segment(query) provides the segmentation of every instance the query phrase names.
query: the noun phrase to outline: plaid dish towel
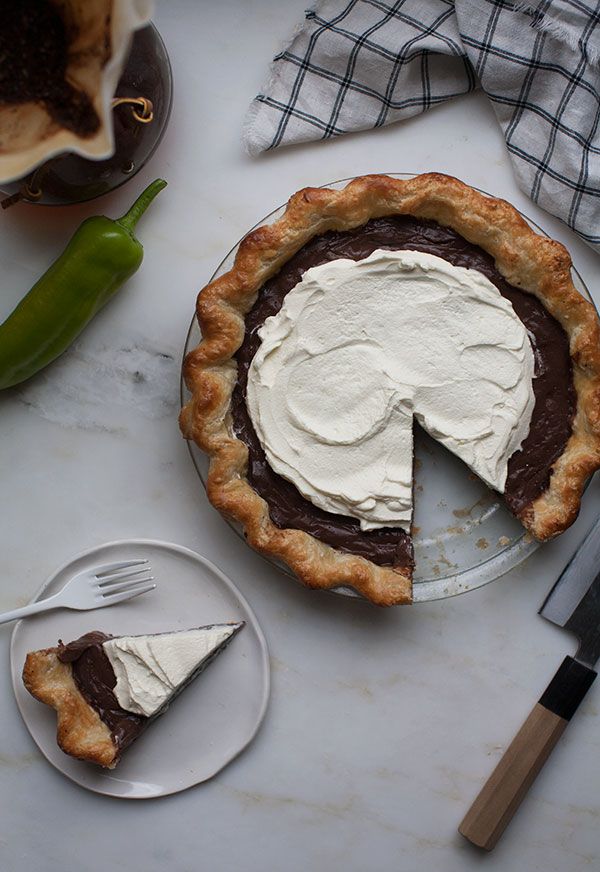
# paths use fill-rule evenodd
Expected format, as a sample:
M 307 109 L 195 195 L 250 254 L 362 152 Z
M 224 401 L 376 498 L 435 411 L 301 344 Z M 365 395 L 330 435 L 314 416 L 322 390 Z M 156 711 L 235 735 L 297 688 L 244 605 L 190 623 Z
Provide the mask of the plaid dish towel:
M 421 113 L 433 105 L 481 87 L 489 97 L 503 131 L 520 187 L 539 205 L 562 219 L 600 252 L 600 5 L 590 0 L 546 0 L 526 3 L 486 0 L 322 0 L 306 13 L 306 19 L 285 50 L 274 58 L 269 85 L 251 104 L 245 124 L 244 141 L 250 154 L 296 142 L 327 138 L 348 132 L 378 127 Z

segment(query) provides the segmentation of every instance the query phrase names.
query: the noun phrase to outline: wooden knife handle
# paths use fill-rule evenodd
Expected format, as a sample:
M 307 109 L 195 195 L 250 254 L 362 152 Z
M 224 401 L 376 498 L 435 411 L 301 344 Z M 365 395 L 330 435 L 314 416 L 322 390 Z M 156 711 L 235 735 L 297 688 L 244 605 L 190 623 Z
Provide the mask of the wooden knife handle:
M 486 850 L 492 850 L 501 836 L 589 688 L 596 677 L 597 672 L 567 656 L 487 781 L 459 826 L 459 832 L 475 845 Z

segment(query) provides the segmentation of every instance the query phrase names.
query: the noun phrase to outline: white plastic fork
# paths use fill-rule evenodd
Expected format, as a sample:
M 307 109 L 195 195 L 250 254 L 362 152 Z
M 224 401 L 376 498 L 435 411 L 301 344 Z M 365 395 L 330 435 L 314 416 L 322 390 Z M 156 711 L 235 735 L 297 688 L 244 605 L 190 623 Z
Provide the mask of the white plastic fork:
M 109 606 L 143 594 L 155 588 L 156 584 L 151 583 L 154 578 L 148 574 L 151 570 L 148 560 L 134 559 L 102 565 L 79 572 L 57 593 L 50 597 L 0 615 L 0 624 L 44 611 L 62 607 L 77 610 L 89 610 Z

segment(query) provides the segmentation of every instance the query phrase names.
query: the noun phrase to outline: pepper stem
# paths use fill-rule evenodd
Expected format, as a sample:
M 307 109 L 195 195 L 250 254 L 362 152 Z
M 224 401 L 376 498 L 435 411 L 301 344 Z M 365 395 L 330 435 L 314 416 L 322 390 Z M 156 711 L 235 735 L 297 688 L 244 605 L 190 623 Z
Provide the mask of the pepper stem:
M 139 219 L 159 192 L 168 184 L 164 179 L 156 179 L 139 196 L 128 211 L 120 218 L 116 219 L 117 223 L 132 233 Z

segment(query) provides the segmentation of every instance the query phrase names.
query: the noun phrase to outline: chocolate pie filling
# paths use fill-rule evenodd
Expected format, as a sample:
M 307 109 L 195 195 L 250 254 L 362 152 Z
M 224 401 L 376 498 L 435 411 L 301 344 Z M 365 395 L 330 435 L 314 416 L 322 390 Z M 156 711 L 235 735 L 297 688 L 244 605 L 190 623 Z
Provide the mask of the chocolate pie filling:
M 138 737 L 148 723 L 148 718 L 123 710 L 113 692 L 116 682 L 116 677 L 109 659 L 102 647 L 103 642 L 112 637 L 100 631 L 93 631 L 65 645 L 59 643 L 58 659 L 65 663 L 71 663 L 75 683 L 90 706 L 97 711 L 101 719 L 109 728 L 119 750 L 124 750 Z
M 280 311 L 285 295 L 299 282 L 306 269 L 339 258 L 362 260 L 378 249 L 393 250 L 412 249 L 436 255 L 457 266 L 476 269 L 486 276 L 511 303 L 517 315 L 527 328 L 535 356 L 534 394 L 536 400 L 529 433 L 521 449 L 510 458 L 504 500 L 516 515 L 547 488 L 553 463 L 560 456 L 571 433 L 576 401 L 567 334 L 537 298 L 508 284 L 495 267 L 492 257 L 451 229 L 409 216 L 391 216 L 373 219 L 355 230 L 340 232 L 332 231 L 316 237 L 303 246 L 260 291 L 256 303 L 245 319 L 246 331 L 244 342 L 237 353 L 238 377 L 231 404 L 234 433 L 249 447 L 248 480 L 252 487 L 268 504 L 272 521 L 278 527 L 299 529 L 338 549 L 362 556 L 379 565 L 391 565 L 397 568 L 413 566 L 413 551 L 410 536 L 401 529 L 386 528 L 362 532 L 358 520 L 321 510 L 305 499 L 293 485 L 273 471 L 268 463 L 247 411 L 246 392 L 248 368 L 260 344 L 258 330 L 266 319 Z

